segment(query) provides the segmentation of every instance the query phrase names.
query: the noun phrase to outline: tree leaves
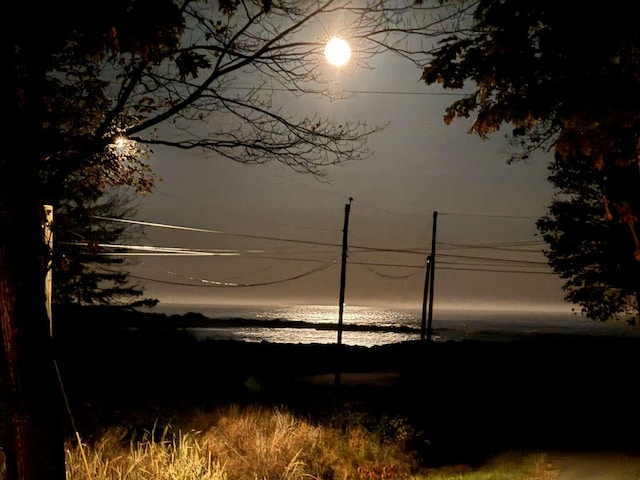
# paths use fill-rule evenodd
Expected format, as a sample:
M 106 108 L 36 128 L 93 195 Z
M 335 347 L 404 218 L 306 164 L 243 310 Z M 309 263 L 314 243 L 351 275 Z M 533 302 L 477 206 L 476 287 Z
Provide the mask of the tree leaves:
M 628 309 L 630 297 L 640 295 L 640 175 L 638 161 L 640 157 L 640 94 L 640 35 L 634 21 L 635 11 L 631 3 L 615 0 L 605 9 L 577 9 L 574 2 L 502 0 L 479 0 L 472 11 L 473 16 L 460 23 L 469 27 L 445 39 L 433 52 L 433 58 L 423 69 L 422 79 L 428 84 L 436 83 L 451 89 L 474 88 L 446 109 L 444 123 L 475 116 L 470 132 L 485 139 L 505 125 L 513 127 L 510 137 L 515 150 L 508 161 L 526 158 L 537 149 L 552 150 L 556 157 L 551 178 L 560 195 L 539 225 L 551 247 L 549 258 L 557 273 L 568 279 L 566 286 L 567 298 L 582 305 L 589 314 L 598 318 Z M 605 254 L 599 255 L 582 247 L 581 239 L 574 236 L 590 238 Z M 593 214 L 609 218 L 600 230 L 584 230 L 594 219 Z M 637 301 L 632 308 L 639 314 Z M 568 195 L 572 200 L 559 199 Z

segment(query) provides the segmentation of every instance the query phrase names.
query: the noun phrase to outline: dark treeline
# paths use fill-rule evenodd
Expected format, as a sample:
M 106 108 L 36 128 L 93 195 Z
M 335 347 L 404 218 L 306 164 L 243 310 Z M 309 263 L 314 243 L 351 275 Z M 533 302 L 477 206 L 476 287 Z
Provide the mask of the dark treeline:
M 204 328 L 208 327 L 223 328 L 252 327 L 277 328 L 302 328 L 322 330 L 338 330 L 337 323 L 324 323 L 277 319 L 252 319 L 239 317 L 211 318 L 199 313 L 191 312 L 170 315 L 156 312 L 148 312 L 115 306 L 94 305 L 81 307 L 73 306 L 58 306 L 56 317 L 62 319 L 61 328 L 77 328 L 81 329 L 108 328 L 134 328 L 157 329 Z M 391 332 L 400 333 L 419 333 L 421 328 L 399 325 L 345 324 L 341 329 L 351 331 Z

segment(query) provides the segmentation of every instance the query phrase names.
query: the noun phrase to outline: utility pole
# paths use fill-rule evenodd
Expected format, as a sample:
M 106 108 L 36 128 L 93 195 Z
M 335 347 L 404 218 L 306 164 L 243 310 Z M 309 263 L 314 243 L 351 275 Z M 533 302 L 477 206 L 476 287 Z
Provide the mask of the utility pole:
M 349 199 L 349 203 L 345 205 L 345 212 L 343 232 L 342 252 L 341 273 L 340 295 L 339 304 L 339 310 L 338 331 L 337 344 L 341 346 L 342 340 L 343 318 L 345 294 L 346 273 L 346 269 L 348 241 L 348 229 L 350 209 L 351 203 L 353 199 L 351 196 Z
M 431 255 L 428 255 L 426 260 L 425 279 L 424 289 L 423 294 L 421 326 L 421 341 L 424 341 L 426 337 L 427 313 L 427 304 L 429 289 L 429 285 L 431 266 Z
M 345 206 L 345 211 L 343 233 L 341 272 L 341 276 L 339 306 L 338 331 L 337 344 L 339 350 L 342 343 L 343 317 L 345 294 L 346 272 L 347 253 L 348 243 L 348 229 L 350 208 L 353 198 L 349 196 L 349 202 Z M 340 358 L 337 359 L 338 367 L 336 370 L 335 381 L 336 386 L 340 384 Z
M 434 287 L 435 268 L 436 256 L 436 235 L 437 215 L 437 211 L 433 211 L 432 239 L 431 252 L 429 265 L 430 265 L 429 271 L 430 275 L 429 304 L 427 332 L 427 340 L 431 343 L 432 337 L 432 323 L 433 309 Z

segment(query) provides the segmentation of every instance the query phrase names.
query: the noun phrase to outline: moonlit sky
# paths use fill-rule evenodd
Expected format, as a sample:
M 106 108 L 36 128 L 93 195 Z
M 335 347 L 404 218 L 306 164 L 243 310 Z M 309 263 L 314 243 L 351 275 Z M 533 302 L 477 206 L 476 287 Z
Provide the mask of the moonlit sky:
M 146 296 L 158 298 L 161 303 L 339 304 L 341 250 L 345 207 L 352 196 L 348 232 L 349 254 L 346 272 L 345 305 L 421 306 L 424 292 L 426 255 L 430 251 L 434 211 L 438 213 L 434 308 L 541 309 L 570 310 L 571 306 L 562 300 L 561 280 L 551 272 L 541 251 L 545 247 L 535 228 L 535 220 L 544 214 L 553 194 L 547 179 L 549 154 L 541 154 L 528 162 L 508 165 L 508 143 L 500 131 L 487 142 L 467 133 L 471 120 L 457 120 L 451 125 L 443 124 L 444 109 L 461 94 L 428 86 L 419 80 L 420 69 L 389 54 L 378 59 L 372 70 L 333 69 L 334 91 L 344 92 L 345 100 L 331 101 L 312 96 L 296 98 L 285 92 L 274 92 L 274 102 L 295 115 L 317 113 L 343 121 L 365 120 L 371 125 L 386 125 L 385 129 L 369 138 L 370 158 L 330 168 L 324 183 L 278 164 L 246 165 L 167 148 L 154 148 L 152 166 L 162 179 L 153 193 L 142 198 L 136 220 L 207 231 L 201 232 L 146 226 L 144 244 L 157 246 L 229 251 L 227 256 L 139 256 L 130 271 L 145 288 Z M 392 250 L 377 253 L 372 248 Z M 397 252 L 417 249 L 420 253 Z

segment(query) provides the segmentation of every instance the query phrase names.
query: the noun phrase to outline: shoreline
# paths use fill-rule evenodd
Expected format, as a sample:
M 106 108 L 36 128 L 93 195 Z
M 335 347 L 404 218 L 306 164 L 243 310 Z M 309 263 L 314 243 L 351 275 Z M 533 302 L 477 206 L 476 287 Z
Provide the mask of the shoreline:
M 65 328 L 60 318 L 60 334 L 54 337 L 62 378 L 79 427 L 87 432 L 109 425 L 131 422 L 152 422 L 154 417 L 174 418 L 180 412 L 206 411 L 227 403 L 285 407 L 320 421 L 329 411 L 359 411 L 371 416 L 401 416 L 427 435 L 432 449 L 439 457 L 472 455 L 501 449 L 524 448 L 640 448 L 640 415 L 633 407 L 638 396 L 635 387 L 637 354 L 640 350 L 640 338 L 552 334 L 539 334 L 509 341 L 472 340 L 427 343 L 415 341 L 369 347 L 328 344 L 295 344 L 225 340 L 195 340 L 183 331 L 170 329 L 125 331 L 117 328 L 104 329 L 101 322 L 92 323 L 90 319 L 72 319 Z
M 212 317 L 200 312 L 168 313 L 127 309 L 115 306 L 67 306 L 54 309 L 54 330 L 84 329 L 90 327 L 94 329 L 143 329 L 149 331 L 202 331 L 239 332 L 237 340 L 242 339 L 242 330 L 261 329 L 272 331 L 290 329 L 295 332 L 304 330 L 321 332 L 325 339 L 322 344 L 335 342 L 325 334 L 338 332 L 338 323 L 284 318 L 252 318 L 230 315 Z M 435 321 L 431 336 L 435 342 L 468 340 L 512 341 L 538 335 L 595 336 L 602 337 L 640 337 L 640 329 L 620 324 L 606 324 L 590 320 L 577 324 L 552 322 L 545 324 L 537 324 L 533 321 L 523 323 L 520 318 L 510 322 L 502 318 L 498 321 L 491 321 L 484 311 L 477 319 L 470 319 Z M 417 340 L 421 339 L 422 329 L 420 325 L 363 322 L 352 321 L 341 324 L 342 332 L 397 334 L 392 343 Z M 274 335 L 265 336 L 265 340 L 276 343 L 288 343 L 284 334 L 278 338 Z M 259 335 L 254 335 L 246 341 L 259 342 Z M 308 334 L 304 343 L 310 343 Z M 509 315 L 502 312 L 495 312 L 499 315 Z M 233 338 L 222 336 L 221 340 Z

